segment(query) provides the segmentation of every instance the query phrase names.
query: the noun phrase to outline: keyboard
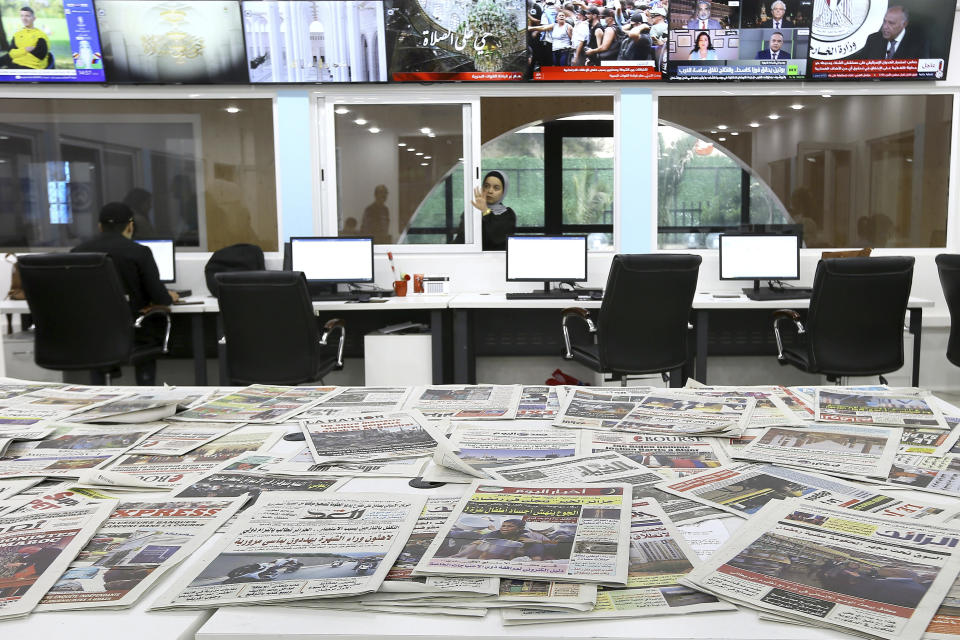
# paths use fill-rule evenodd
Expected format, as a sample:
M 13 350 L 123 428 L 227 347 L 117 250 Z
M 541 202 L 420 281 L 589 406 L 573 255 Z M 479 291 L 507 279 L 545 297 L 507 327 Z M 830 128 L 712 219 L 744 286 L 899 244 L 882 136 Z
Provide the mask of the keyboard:
M 548 300 L 567 299 L 574 300 L 584 294 L 569 290 L 552 290 L 548 292 L 541 291 L 527 292 L 509 292 L 505 294 L 507 300 Z
M 386 290 L 372 290 L 370 291 L 355 291 L 343 292 L 321 293 L 311 294 L 311 301 L 357 301 L 368 300 L 372 297 L 380 298 L 394 296 L 393 292 Z
M 750 299 L 760 301 L 793 300 L 800 299 L 809 299 L 812 294 L 812 288 L 791 287 L 780 289 L 772 289 L 768 288 L 760 288 L 757 292 L 752 288 L 744 288 L 742 292 Z

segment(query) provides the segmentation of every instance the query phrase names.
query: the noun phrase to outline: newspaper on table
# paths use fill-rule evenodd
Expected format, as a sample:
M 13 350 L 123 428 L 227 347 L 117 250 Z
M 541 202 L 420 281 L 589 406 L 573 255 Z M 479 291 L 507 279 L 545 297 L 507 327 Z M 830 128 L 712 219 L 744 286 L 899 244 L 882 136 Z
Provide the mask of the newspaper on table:
M 576 388 L 567 393 L 563 399 L 560 412 L 553 424 L 558 427 L 592 429 L 610 429 L 632 410 L 638 402 L 648 395 L 653 389 L 647 386 L 611 388 L 610 387 Z
M 639 434 L 585 430 L 581 434 L 580 448 L 585 453 L 597 453 L 605 451 L 614 451 L 649 469 L 654 470 L 668 478 L 681 477 L 702 472 L 732 462 L 716 438 L 708 437 L 661 434 Z
M 885 639 L 919 640 L 960 571 L 960 533 L 949 527 L 834 508 L 793 499 L 769 503 L 731 540 L 680 582 L 748 607 L 829 628 Z
M 127 423 L 137 423 L 158 421 L 173 416 L 180 407 L 185 408 L 195 402 L 208 396 L 210 391 L 199 391 L 187 389 L 161 389 L 154 392 L 139 391 L 134 395 L 107 403 L 74 415 L 67 419 L 68 422 Z
M 960 429 L 954 428 L 949 431 L 927 428 L 903 427 L 898 454 L 913 454 L 933 456 L 943 456 L 950 452 L 960 438 Z
M 560 399 L 558 390 L 556 386 L 543 385 L 532 386 L 526 385 L 521 388 L 521 394 L 515 418 L 519 420 L 534 420 L 553 419 L 558 415 L 560 407 Z
M 131 500 L 119 503 L 91 540 L 49 590 L 35 610 L 40 611 L 98 608 L 123 608 L 131 606 L 169 570 L 196 552 L 207 539 L 241 507 L 247 497 L 236 498 Z
M 425 429 L 426 419 L 416 410 L 388 413 L 371 412 L 363 413 L 348 413 L 327 418 L 301 421 L 300 425 L 314 459 L 317 463 L 340 462 L 344 461 L 358 462 L 418 457 L 432 455 L 437 446 L 435 432 Z
M 57 382 L 38 382 L 0 376 L 0 403 L 7 404 L 6 401 L 21 395 L 29 393 L 36 390 L 48 388 L 65 388 L 67 385 Z
M 155 488 L 169 488 L 190 482 L 216 468 L 226 461 L 245 454 L 267 452 L 283 435 L 282 431 L 274 427 L 258 425 L 248 425 L 193 450 L 188 454 L 180 456 L 140 455 L 124 455 L 109 467 L 108 471 L 117 474 L 124 474 Z
M 240 496 L 246 494 L 255 500 L 264 492 L 316 492 L 335 491 L 347 481 L 343 478 L 327 478 L 316 476 L 306 476 L 302 477 L 289 475 L 268 474 L 257 471 L 230 470 L 235 464 L 228 460 L 221 468 L 173 490 L 172 498 L 189 498 L 200 497 L 207 498 Z
M 889 484 L 899 488 L 908 488 L 926 492 L 952 496 L 960 496 L 960 457 L 952 455 L 945 456 L 897 455 L 885 480 Z
M 625 584 L 627 579 L 630 487 L 624 484 L 567 484 L 491 483 L 487 481 L 476 481 L 471 484 L 450 518 L 430 545 L 414 571 L 414 575 L 470 575 L 615 584 Z
M 649 394 L 635 405 L 633 409 L 613 426 L 613 430 L 644 433 L 693 434 L 738 434 L 743 432 L 750 423 L 756 399 L 752 397 L 725 395 L 714 397 L 708 393 L 700 394 L 692 390 L 676 391 L 661 390 Z
M 755 398 L 756 402 L 750 421 L 749 427 L 759 427 L 773 425 L 788 425 L 801 426 L 807 421 L 813 420 L 813 411 L 794 393 L 782 386 L 705 386 L 691 379 L 684 389 L 690 389 L 701 395 L 720 394 Z
M 392 477 L 415 478 L 420 476 L 429 458 L 422 457 L 399 459 L 384 461 L 316 463 L 309 448 L 305 447 L 290 456 L 271 460 L 259 468 L 264 471 L 281 474 L 304 475 L 313 474 L 338 477 L 342 476 L 353 477 Z
M 602 482 L 611 476 L 625 472 L 635 472 L 644 469 L 641 465 L 614 451 L 606 451 L 598 453 L 574 456 L 557 460 L 548 460 L 496 468 L 487 470 L 488 474 L 496 480 L 508 482 L 563 483 L 592 482 Z
M 663 476 L 648 469 L 640 469 L 615 474 L 605 478 L 603 482 L 628 483 L 632 488 L 631 496 L 633 500 L 651 499 L 656 501 L 675 524 L 690 524 L 710 519 L 721 518 L 729 518 L 729 514 L 723 511 L 686 498 L 663 491 L 656 486 L 663 482 Z
M 765 432 L 765 428 L 748 428 L 745 432 L 736 437 L 725 437 L 715 438 L 729 458 L 737 458 L 744 448 Z
M 658 487 L 665 491 L 691 499 L 745 518 L 754 514 L 770 501 L 796 498 L 864 512 L 909 519 L 920 519 L 933 522 L 942 522 L 944 508 L 877 493 L 867 486 L 854 484 L 824 475 L 768 464 L 736 463 L 685 479 L 665 482 Z
M 272 424 L 287 421 L 320 402 L 333 391 L 336 387 L 296 387 L 284 386 L 252 385 L 197 406 L 174 416 L 175 420 L 223 422 L 242 422 L 254 424 Z
M 58 424 L 47 438 L 37 441 L 17 441 L 10 445 L 0 461 L 0 477 L 30 476 L 77 477 L 81 471 L 103 467 L 129 449 L 159 429 L 159 425 L 114 425 Z
M 480 419 L 488 419 L 511 420 L 515 418 L 521 395 L 521 387 L 517 385 L 440 385 L 415 387 L 411 391 L 404 408 L 419 410 L 429 420 L 440 420 L 445 418 L 453 420 Z
M 817 421 L 821 422 L 855 424 L 937 428 L 945 430 L 949 428 L 938 405 L 931 400 L 932 396 L 928 392 L 916 391 L 836 391 L 828 389 L 816 389 L 814 393 L 814 403 Z
M 65 419 L 74 414 L 94 408 L 130 396 L 130 392 L 113 391 L 96 388 L 78 386 L 80 387 L 45 387 L 33 389 L 26 393 L 15 395 L 3 401 L 0 405 L 0 425 L 27 427 L 31 426 L 40 427 Z
M 549 460 L 573 456 L 580 452 L 579 433 L 544 425 L 503 421 L 483 424 L 464 423 L 452 423 L 449 427 L 447 438 L 438 438 L 433 460 L 436 464 L 451 470 L 457 475 L 448 481 L 470 482 L 474 478 L 487 478 L 484 470 L 538 460 Z
M 135 455 L 150 455 L 179 456 L 184 455 L 204 445 L 212 442 L 242 427 L 244 423 L 216 423 L 212 422 L 186 423 L 160 422 L 161 428 L 127 453 Z
M 692 570 L 699 560 L 677 529 L 654 500 L 643 499 L 632 502 L 628 580 L 625 587 L 599 587 L 596 604 L 592 610 L 583 612 L 564 612 L 530 609 L 502 610 L 504 624 L 543 623 L 568 620 L 637 617 L 670 614 L 677 614 L 736 609 L 732 605 L 720 601 L 716 597 L 678 584 L 677 580 Z
M 361 494 L 263 493 L 253 507 L 246 510 L 194 567 L 171 586 L 154 604 L 153 609 L 177 607 L 199 608 L 352 595 L 376 592 L 399 554 L 425 504 L 425 497 L 409 495 Z
M 22 478 L 4 479 L 0 480 L 0 501 L 4 501 L 41 482 L 42 478 L 36 477 L 31 478 Z
M 331 393 L 323 397 L 321 401 L 298 415 L 299 420 L 311 420 L 317 418 L 323 418 L 348 412 L 370 412 L 389 413 L 400 411 L 406 401 L 410 391 L 410 387 L 338 387 Z
M 50 435 L 53 431 L 52 427 L 45 427 L 41 428 L 33 427 L 18 427 L 20 426 L 4 427 L 0 426 L 0 456 L 4 453 L 9 445 L 16 440 L 40 440 Z
M 952 584 L 946 596 L 939 606 L 924 635 L 924 640 L 960 640 L 960 578 Z
M 98 527 L 107 517 L 115 504 L 114 500 L 49 511 L 22 511 L 0 517 L 0 615 L 0 619 L 22 616 L 30 612 L 94 534 Z
M 729 518 L 724 520 L 716 519 L 711 519 L 689 524 L 678 525 L 681 534 L 689 546 L 701 560 L 707 559 L 729 539 L 731 534 L 725 524 L 737 519 Z M 744 522 L 738 519 L 738 523 Z
M 842 476 L 886 478 L 894 459 L 901 436 L 899 428 L 850 425 L 813 425 L 808 428 L 798 429 L 779 427 L 767 427 L 762 434 L 732 457 L 803 468 Z

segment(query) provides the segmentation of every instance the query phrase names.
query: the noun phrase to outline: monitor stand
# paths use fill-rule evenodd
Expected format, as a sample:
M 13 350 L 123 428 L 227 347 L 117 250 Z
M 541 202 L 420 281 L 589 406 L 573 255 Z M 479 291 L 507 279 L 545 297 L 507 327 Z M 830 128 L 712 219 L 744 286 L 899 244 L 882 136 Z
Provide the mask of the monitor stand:
M 550 285 L 550 281 L 544 281 L 542 290 L 538 290 L 530 292 L 510 292 L 506 294 L 506 299 L 576 299 L 578 295 L 577 291 L 565 289 L 551 289 Z

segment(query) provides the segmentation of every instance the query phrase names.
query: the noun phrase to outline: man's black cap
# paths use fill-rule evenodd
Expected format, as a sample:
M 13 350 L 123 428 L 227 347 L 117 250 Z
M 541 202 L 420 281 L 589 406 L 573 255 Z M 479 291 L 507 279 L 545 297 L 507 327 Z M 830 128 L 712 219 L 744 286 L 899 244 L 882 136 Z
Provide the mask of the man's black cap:
M 99 214 L 99 222 L 110 224 L 128 222 L 134 218 L 133 210 L 127 205 L 121 202 L 112 202 L 103 206 Z

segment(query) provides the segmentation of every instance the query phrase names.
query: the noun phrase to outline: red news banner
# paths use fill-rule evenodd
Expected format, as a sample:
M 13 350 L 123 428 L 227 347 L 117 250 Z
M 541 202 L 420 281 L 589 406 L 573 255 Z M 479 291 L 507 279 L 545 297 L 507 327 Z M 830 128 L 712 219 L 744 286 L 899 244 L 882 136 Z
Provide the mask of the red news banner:
M 891 78 L 898 77 L 913 78 L 918 76 L 918 67 L 919 61 L 915 59 L 906 59 L 900 60 L 895 59 L 891 60 L 847 60 L 825 61 L 813 61 L 812 74 L 825 74 L 832 78 Z
M 615 66 L 606 66 L 572 67 L 546 66 L 533 73 L 533 80 L 557 81 L 568 80 L 606 80 L 610 81 L 623 80 L 661 80 L 663 75 L 652 66 L 641 66 L 633 65 Z

